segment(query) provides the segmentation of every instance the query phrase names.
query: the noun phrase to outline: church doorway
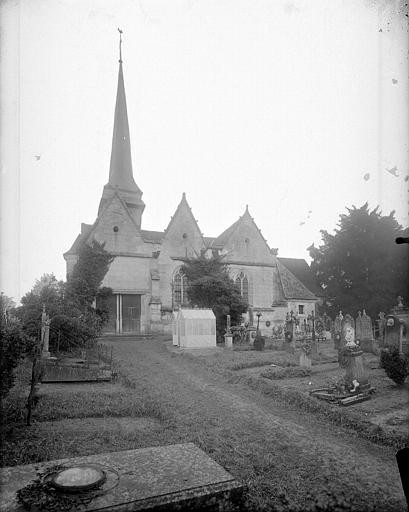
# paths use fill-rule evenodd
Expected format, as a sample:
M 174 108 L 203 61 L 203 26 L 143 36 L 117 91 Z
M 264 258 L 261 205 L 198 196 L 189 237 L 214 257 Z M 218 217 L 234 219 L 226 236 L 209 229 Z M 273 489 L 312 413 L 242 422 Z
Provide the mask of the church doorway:
M 141 295 L 133 294 L 114 294 L 102 302 L 97 300 L 97 308 L 108 310 L 109 318 L 102 331 L 107 334 L 135 333 L 140 334 L 141 314 Z
M 126 333 L 139 333 L 140 331 L 141 302 L 141 295 L 127 294 L 129 295 L 122 295 L 122 328 L 121 332 Z

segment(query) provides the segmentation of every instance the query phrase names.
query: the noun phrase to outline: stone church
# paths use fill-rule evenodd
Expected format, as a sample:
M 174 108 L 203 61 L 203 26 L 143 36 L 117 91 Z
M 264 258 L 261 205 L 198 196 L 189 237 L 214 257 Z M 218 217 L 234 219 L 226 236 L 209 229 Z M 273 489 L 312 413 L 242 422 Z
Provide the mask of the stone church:
M 242 216 L 216 238 L 203 236 L 184 193 L 169 224 L 164 231 L 142 230 L 142 218 L 145 207 L 141 191 L 133 177 L 129 130 L 122 61 L 120 57 L 110 166 L 108 183 L 104 186 L 96 220 L 92 225 L 82 224 L 80 233 L 69 250 L 64 254 L 68 276 L 76 263 L 80 245 L 94 239 L 105 243 L 105 249 L 113 255 L 114 259 L 103 281 L 103 286 L 111 287 L 114 292 L 109 304 L 110 320 L 104 331 L 118 334 L 133 333 L 170 332 L 174 311 L 187 303 L 187 283 L 181 268 L 186 259 L 201 254 L 219 254 L 224 256 L 232 277 L 240 289 L 242 296 L 250 305 L 250 315 L 261 312 L 260 327 L 264 335 L 271 334 L 273 326 L 283 323 L 287 312 L 293 311 L 302 319 L 314 310 L 321 291 L 314 283 L 309 267 L 304 259 L 277 258 L 277 250 L 270 249 L 246 206 Z

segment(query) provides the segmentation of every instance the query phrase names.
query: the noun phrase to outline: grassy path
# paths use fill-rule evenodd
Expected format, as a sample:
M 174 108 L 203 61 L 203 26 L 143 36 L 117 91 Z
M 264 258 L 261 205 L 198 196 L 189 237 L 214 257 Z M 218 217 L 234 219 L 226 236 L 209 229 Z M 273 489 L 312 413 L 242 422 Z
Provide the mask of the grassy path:
M 307 510 L 311 500 L 307 497 L 311 495 L 322 510 L 336 510 L 335 503 L 346 506 L 337 510 L 378 511 L 400 511 L 405 509 L 405 502 L 393 449 L 373 444 L 339 427 L 327 424 L 311 415 L 292 410 L 275 402 L 270 398 L 239 384 L 229 384 L 221 376 L 202 367 L 200 363 L 182 356 L 171 354 L 163 341 L 151 339 L 134 341 L 117 339 L 113 342 L 115 359 L 120 363 L 121 369 L 135 388 L 135 392 L 147 394 L 160 405 L 168 419 L 167 434 L 160 440 L 162 444 L 193 441 L 220 464 L 249 486 L 248 505 L 251 510 Z

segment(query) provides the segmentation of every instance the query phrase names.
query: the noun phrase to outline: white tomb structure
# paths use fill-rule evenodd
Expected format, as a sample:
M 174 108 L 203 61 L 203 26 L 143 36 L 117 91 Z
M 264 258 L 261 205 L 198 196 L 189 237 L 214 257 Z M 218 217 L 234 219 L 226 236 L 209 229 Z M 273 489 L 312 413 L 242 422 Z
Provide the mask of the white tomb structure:
M 174 347 L 179 345 L 179 332 L 178 319 L 179 311 L 173 311 L 173 315 L 172 332 L 172 339 Z
M 183 348 L 204 348 L 211 347 L 216 348 L 216 319 L 212 309 L 181 309 L 178 314 L 177 321 L 177 327 L 179 343 L 179 346 Z

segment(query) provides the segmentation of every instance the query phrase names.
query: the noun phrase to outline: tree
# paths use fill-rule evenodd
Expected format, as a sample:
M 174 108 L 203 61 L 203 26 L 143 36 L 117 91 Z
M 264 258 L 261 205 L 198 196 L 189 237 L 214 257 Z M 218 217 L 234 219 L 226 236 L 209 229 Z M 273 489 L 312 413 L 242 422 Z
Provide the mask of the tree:
M 241 296 L 239 290 L 229 275 L 228 267 L 219 256 L 214 256 L 208 259 L 203 255 L 199 257 L 190 259 L 183 265 L 182 270 L 187 277 L 188 287 L 187 291 L 189 299 L 192 305 L 205 308 L 211 308 L 216 316 L 216 327 L 219 335 L 223 335 L 226 325 L 226 315 L 230 314 L 232 323 L 238 323 L 241 318 L 241 314 L 246 311 L 248 306 Z
M 95 241 L 90 245 L 84 244 L 80 250 L 78 260 L 71 275 L 66 283 L 57 280 L 53 274 L 44 274 L 35 284 L 32 290 L 21 299 L 22 306 L 16 310 L 22 323 L 25 334 L 38 339 L 41 327 L 41 314 L 44 305 L 51 319 L 50 330 L 50 347 L 52 351 L 58 347 L 61 351 L 75 346 L 83 346 L 88 342 L 94 340 L 100 333 L 102 327 L 108 318 L 108 313 L 102 308 L 96 310 L 93 306 L 97 297 L 101 295 L 104 299 L 112 293 L 112 289 L 100 286 L 113 258 L 104 248 L 104 245 Z
M 62 282 L 63 281 L 58 281 L 53 273 L 49 274 L 45 273 L 38 279 L 36 281 L 31 291 L 35 295 L 40 296 L 43 292 L 44 289 L 54 290 L 58 290 Z
M 98 296 L 102 282 L 108 270 L 113 258 L 104 248 L 105 243 L 100 243 L 93 239 L 91 245 L 85 243 L 80 247 L 78 260 L 72 272 L 67 281 L 66 298 L 84 311 L 84 314 L 91 307 Z M 106 297 L 108 289 L 104 288 L 101 294 Z
M 396 303 L 398 295 L 406 296 L 408 288 L 408 247 L 404 245 L 397 245 L 394 240 L 399 236 L 408 236 L 408 229 L 404 230 L 394 218 L 394 211 L 385 217 L 378 211 L 379 206 L 370 212 L 366 202 L 361 208 L 347 208 L 348 214 L 341 214 L 338 226 L 333 235 L 321 230 L 323 244 L 317 248 L 313 245 L 308 248 L 312 261 L 311 268 L 326 293 L 329 312 L 334 315 L 339 309 L 355 314 L 364 308 L 373 318 L 381 311 L 387 311 Z

